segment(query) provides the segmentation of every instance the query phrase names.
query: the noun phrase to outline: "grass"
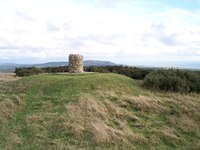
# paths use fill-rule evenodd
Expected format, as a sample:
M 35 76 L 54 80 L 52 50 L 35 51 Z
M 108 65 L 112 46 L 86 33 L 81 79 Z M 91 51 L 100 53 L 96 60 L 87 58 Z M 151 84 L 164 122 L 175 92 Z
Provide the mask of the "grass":
M 127 77 L 115 74 L 109 74 L 92 73 L 90 74 L 69 75 L 59 74 L 49 74 L 37 75 L 6 83 L 0 83 L 0 149 L 53 149 L 152 149 L 199 149 L 200 145 L 200 95 L 195 93 L 186 95 L 175 93 L 168 93 L 152 91 L 141 88 L 141 81 L 133 80 Z
M 20 78 L 21 77 L 16 77 L 14 73 L 1 73 L 0 71 L 0 83 L 3 83 L 16 80 Z

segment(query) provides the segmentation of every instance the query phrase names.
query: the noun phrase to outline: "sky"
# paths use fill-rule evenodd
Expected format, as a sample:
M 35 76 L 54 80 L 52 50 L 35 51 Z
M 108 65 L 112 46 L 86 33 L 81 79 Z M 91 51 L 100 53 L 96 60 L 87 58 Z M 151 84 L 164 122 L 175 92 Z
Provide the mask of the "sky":
M 104 60 L 122 64 L 133 64 L 136 62 L 148 62 L 153 61 L 157 62 L 168 61 L 200 61 L 200 0 L 0 0 L 0 63 L 39 63 L 57 61 L 68 61 L 68 55 L 72 53 L 78 53 L 83 55 L 85 60 Z

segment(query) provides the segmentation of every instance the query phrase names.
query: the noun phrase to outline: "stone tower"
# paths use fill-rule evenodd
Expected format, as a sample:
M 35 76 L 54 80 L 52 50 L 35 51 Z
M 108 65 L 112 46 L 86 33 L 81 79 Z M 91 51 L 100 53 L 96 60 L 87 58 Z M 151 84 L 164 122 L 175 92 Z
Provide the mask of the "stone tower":
M 83 56 L 78 54 L 70 54 L 69 57 L 69 72 L 72 73 L 83 73 Z

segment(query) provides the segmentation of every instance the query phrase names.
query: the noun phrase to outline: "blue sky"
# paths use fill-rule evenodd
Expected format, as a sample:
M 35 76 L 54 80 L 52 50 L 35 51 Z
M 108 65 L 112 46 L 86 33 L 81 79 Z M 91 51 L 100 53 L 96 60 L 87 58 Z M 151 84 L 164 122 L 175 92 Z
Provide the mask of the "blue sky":
M 126 64 L 134 64 L 135 62 L 164 61 L 200 61 L 200 0 L 0 0 L 0 63 L 37 63 L 53 61 L 66 61 L 70 53 L 80 53 L 84 55 L 85 59 L 102 60 L 106 60 Z

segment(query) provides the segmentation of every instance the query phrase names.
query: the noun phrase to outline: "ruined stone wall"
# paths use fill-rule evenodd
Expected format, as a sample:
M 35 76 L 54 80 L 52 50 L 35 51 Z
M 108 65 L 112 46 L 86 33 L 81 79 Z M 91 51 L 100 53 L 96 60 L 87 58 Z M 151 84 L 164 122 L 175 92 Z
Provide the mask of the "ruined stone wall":
M 72 73 L 83 73 L 83 56 L 78 54 L 70 54 L 69 57 L 69 72 Z

